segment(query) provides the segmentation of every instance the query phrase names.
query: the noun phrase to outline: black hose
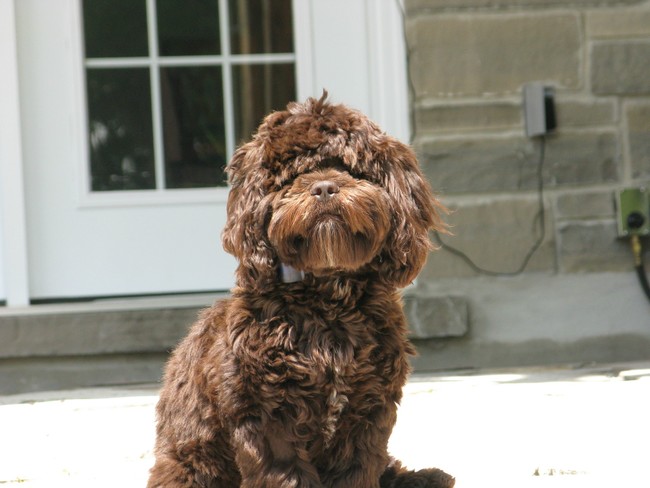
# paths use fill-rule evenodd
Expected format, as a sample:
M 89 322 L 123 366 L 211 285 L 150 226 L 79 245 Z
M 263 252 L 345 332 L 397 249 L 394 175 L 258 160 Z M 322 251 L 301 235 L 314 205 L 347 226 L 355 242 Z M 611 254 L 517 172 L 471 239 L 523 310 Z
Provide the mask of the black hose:
M 636 271 L 642 288 L 645 294 L 650 302 L 650 287 L 644 265 L 643 264 L 639 266 L 635 266 Z
M 647 298 L 650 302 L 650 287 L 643 260 L 643 250 L 641 240 L 638 235 L 632 235 L 631 240 L 630 240 L 635 262 L 635 268 L 641 286 Z

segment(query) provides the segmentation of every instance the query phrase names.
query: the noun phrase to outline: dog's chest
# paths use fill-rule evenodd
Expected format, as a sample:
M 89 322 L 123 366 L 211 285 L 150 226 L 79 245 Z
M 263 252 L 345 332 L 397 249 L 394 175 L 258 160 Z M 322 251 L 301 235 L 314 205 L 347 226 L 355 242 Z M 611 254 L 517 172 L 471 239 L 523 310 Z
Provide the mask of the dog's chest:
M 276 406 L 273 413 L 281 423 L 302 432 L 310 432 L 313 448 L 335 446 L 338 433 L 350 429 L 356 423 L 368 417 L 374 406 L 381 404 L 385 395 L 382 376 L 382 337 L 375 332 L 379 329 L 361 307 L 341 307 L 339 303 L 329 307 L 284 306 L 282 311 L 259 330 L 262 335 L 256 342 L 262 353 L 260 366 L 268 372 L 262 377 L 268 379 L 265 391 L 272 397 Z
M 330 381 L 325 385 L 326 397 L 326 403 L 325 414 L 322 423 L 322 432 L 325 446 L 328 447 L 335 435 L 342 415 L 349 402 L 349 396 L 350 386 L 345 376 L 338 367 L 334 367 L 330 372 Z
M 358 337 L 348 331 L 343 331 L 344 326 L 335 322 L 329 323 L 320 322 L 318 326 L 303 332 L 297 345 L 305 368 L 309 370 L 313 387 L 315 404 L 313 403 L 314 410 L 320 413 L 319 417 L 320 430 L 325 447 L 329 446 L 341 425 L 343 419 L 355 406 L 355 392 L 363 388 L 362 383 L 369 381 L 372 374 L 368 356 L 365 352 L 371 339 L 367 337 Z

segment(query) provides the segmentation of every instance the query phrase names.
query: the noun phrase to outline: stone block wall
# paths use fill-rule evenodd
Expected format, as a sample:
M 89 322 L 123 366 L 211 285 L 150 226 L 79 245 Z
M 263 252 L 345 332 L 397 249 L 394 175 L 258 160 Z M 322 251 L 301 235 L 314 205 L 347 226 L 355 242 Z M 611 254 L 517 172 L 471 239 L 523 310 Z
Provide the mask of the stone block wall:
M 617 238 L 614 197 L 616 189 L 650 185 L 650 0 L 405 0 L 405 18 L 414 127 L 414 146 L 429 180 L 452 211 L 448 219 L 453 234 L 442 239 L 467 255 L 479 266 L 494 271 L 515 272 L 541 233 L 540 217 L 544 218 L 545 236 L 523 273 L 524 277 L 542 273 L 555 277 L 583 275 L 585 280 L 604 273 L 631 273 L 632 261 L 627 242 Z M 546 138 L 542 175 L 544 209 L 540 214 L 538 184 L 541 141 L 525 137 L 522 103 L 522 84 L 539 81 L 554 88 L 558 129 Z M 418 282 L 417 293 L 438 288 L 437 282 L 453 280 L 456 303 L 462 303 L 458 295 L 476 285 L 462 287 L 480 274 L 457 256 L 443 249 L 432 254 Z M 471 330 L 490 311 L 470 309 L 467 315 Z M 469 290 L 462 308 L 473 302 Z M 486 286 L 501 281 L 488 277 Z

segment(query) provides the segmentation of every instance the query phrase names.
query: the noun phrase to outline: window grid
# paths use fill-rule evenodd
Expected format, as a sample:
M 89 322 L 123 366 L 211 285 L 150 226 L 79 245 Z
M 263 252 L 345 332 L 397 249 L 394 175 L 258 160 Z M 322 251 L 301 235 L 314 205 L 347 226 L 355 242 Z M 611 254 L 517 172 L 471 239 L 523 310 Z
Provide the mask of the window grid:
M 158 66 L 163 67 L 192 66 L 204 66 L 219 65 L 223 66 L 226 61 L 232 66 L 239 65 L 272 63 L 286 63 L 295 62 L 295 54 L 291 53 L 275 53 L 271 54 L 247 54 L 224 56 L 225 55 L 195 56 L 172 56 L 160 57 L 155 60 Z M 108 68 L 131 67 L 149 67 L 152 63 L 152 58 L 148 57 L 138 57 L 120 58 L 87 58 L 84 65 L 88 68 Z
M 157 20 L 155 6 L 155 0 L 147 0 L 146 2 L 149 56 L 151 60 L 150 71 L 152 119 L 154 162 L 156 182 L 156 191 L 162 191 L 165 187 L 165 174 L 163 138 L 162 127 L 162 113 L 160 87 L 160 69 L 158 61 L 158 37 Z
M 234 151 L 234 103 L 232 80 L 230 57 L 230 37 L 229 22 L 230 16 L 227 0 L 219 0 L 220 24 L 220 39 L 221 49 L 224 56 L 222 67 L 222 72 L 224 96 L 224 107 L 226 151 L 228 158 Z
M 229 159 L 235 148 L 235 129 L 234 94 L 232 76 L 232 67 L 240 65 L 296 63 L 296 53 L 231 54 L 228 0 L 219 0 L 220 41 L 222 54 L 218 55 L 176 56 L 159 57 L 156 0 L 146 0 L 149 55 L 144 57 L 86 58 L 84 62 L 85 68 L 101 69 L 106 68 L 149 68 L 152 116 L 154 165 L 156 176 L 156 190 L 143 190 L 149 192 L 153 191 L 160 192 L 167 191 L 165 174 L 160 77 L 160 67 L 220 66 L 222 73 L 226 151 L 226 158 Z M 205 188 L 191 189 L 197 191 L 205 190 Z

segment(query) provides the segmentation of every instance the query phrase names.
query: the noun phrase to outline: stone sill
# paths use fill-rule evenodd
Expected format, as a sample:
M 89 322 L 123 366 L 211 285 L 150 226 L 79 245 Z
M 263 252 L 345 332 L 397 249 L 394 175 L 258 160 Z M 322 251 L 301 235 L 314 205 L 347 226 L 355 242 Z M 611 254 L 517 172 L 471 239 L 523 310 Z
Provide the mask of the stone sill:
M 216 300 L 228 295 L 203 294 L 198 295 L 102 300 L 83 303 L 39 305 L 21 308 L 10 308 L 0 309 L 0 359 L 87 356 L 109 354 L 159 353 L 171 350 L 185 334 L 201 309 L 208 307 Z M 412 327 L 411 339 L 424 339 L 462 336 L 467 333 L 469 326 L 468 304 L 464 297 L 429 296 L 407 293 L 404 298 L 405 312 Z
M 22 308 L 8 308 L 0 310 L 0 359 L 39 357 L 85 356 L 103 354 L 124 354 L 162 352 L 169 351 L 182 338 L 200 310 L 210 305 L 218 297 L 203 295 L 183 296 L 92 301 L 84 303 L 36 305 Z
M 70 313 L 79 313 L 136 310 L 158 310 L 164 308 L 208 307 L 216 300 L 225 297 L 227 293 L 201 293 L 199 294 L 175 295 L 164 295 L 148 297 L 120 298 L 107 298 L 76 302 L 32 305 L 24 307 L 0 307 L 0 322 L 5 317 Z

